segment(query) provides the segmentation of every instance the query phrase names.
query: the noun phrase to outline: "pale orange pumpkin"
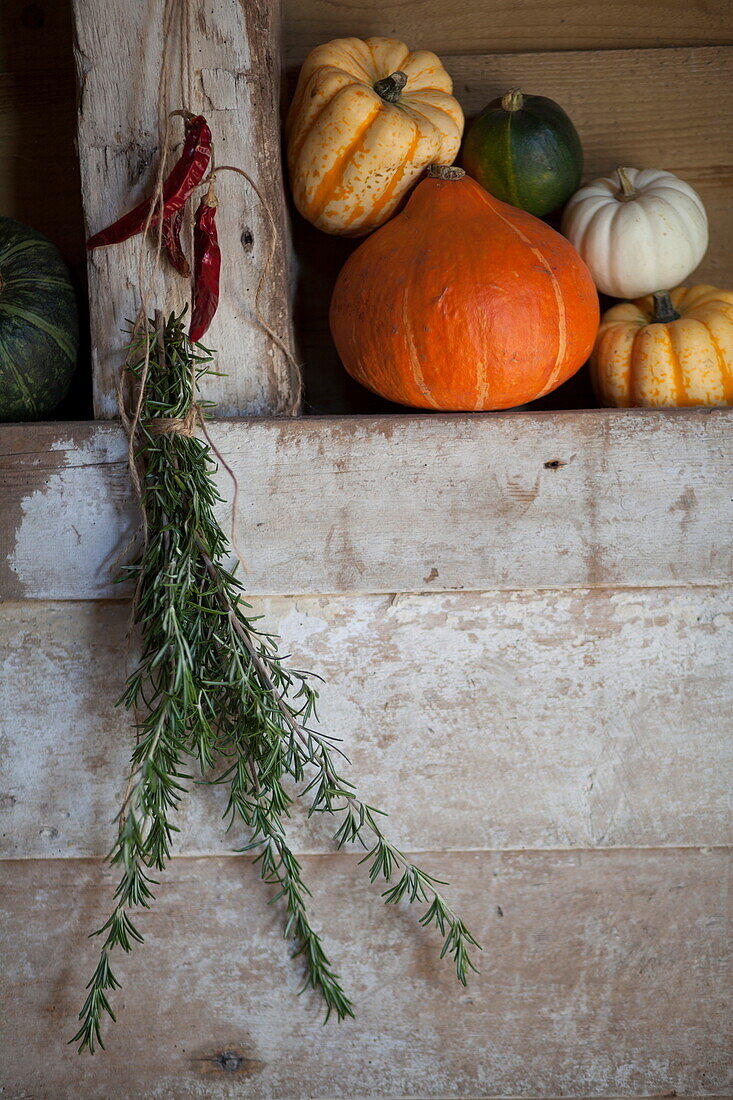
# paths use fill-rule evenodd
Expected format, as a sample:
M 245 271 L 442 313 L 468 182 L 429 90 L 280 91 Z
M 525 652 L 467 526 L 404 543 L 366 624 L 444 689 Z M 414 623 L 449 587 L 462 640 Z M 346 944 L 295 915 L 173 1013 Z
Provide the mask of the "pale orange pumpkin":
M 285 128 L 290 182 L 296 207 L 307 220 L 328 233 L 351 236 L 364 235 L 387 220 L 429 163 L 451 164 L 457 155 L 465 122 L 461 108 L 452 94 L 452 80 L 435 54 L 427 51 L 410 52 L 406 45 L 397 39 L 375 37 L 364 40 L 353 38 L 338 39 L 313 49 L 303 64 Z
M 334 342 L 348 372 L 359 382 L 384 397 L 401 404 L 445 411 L 469 411 L 507 408 L 529 402 L 555 389 L 582 366 L 592 349 L 599 318 L 598 297 L 589 271 L 571 244 L 542 221 L 491 196 L 459 167 L 431 168 L 412 193 L 404 209 L 364 241 L 348 259 L 337 280 L 331 303 L 330 321 Z
M 668 294 L 663 292 L 614 306 L 603 315 L 591 360 L 593 383 L 600 404 L 612 407 L 683 407 L 703 405 L 733 406 L 733 293 L 705 285 L 679 287 Z

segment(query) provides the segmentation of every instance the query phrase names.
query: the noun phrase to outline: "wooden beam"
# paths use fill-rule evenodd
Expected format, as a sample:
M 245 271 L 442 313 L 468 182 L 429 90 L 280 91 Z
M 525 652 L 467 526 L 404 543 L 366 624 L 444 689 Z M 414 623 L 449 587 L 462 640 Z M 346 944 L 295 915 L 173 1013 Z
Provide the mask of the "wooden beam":
M 696 409 L 665 412 L 602 410 L 539 415 L 515 412 L 484 415 L 274 419 L 213 423 L 210 431 L 239 480 L 238 541 L 250 567 L 245 587 L 257 594 L 471 590 L 726 584 L 733 577 L 732 506 L 729 482 L 733 411 Z M 122 432 L 118 426 L 87 423 L 0 428 L 0 447 L 5 483 L 5 505 L 0 523 L 0 594 L 5 598 L 78 599 L 124 596 L 116 581 L 119 557 L 137 526 Z M 221 473 L 221 490 L 231 498 L 231 482 Z
M 322 1026 L 323 1010 L 312 993 L 296 998 L 303 971 L 281 934 L 282 915 L 247 858 L 175 859 L 161 878 L 154 907 L 138 920 L 148 942 L 112 962 L 123 989 L 112 996 L 119 1023 L 105 1027 L 106 1053 L 82 1059 L 67 1045 L 99 947 L 86 936 L 107 917 L 115 877 L 95 863 L 76 861 L 20 861 L 4 864 L 0 912 L 7 949 L 3 961 L 4 1038 L 0 1077 L 9 1095 L 61 1100 L 88 1095 L 113 1100 L 174 1097 L 178 1100 L 291 1100 L 295 1097 L 569 1097 L 729 1095 L 730 1072 L 726 886 L 731 862 L 724 851 L 661 851 L 421 855 L 425 868 L 451 882 L 449 894 L 484 946 L 480 973 L 464 991 L 455 981 L 449 961 L 438 961 L 439 942 L 433 930 L 419 929 L 414 914 L 383 905 L 353 855 L 303 858 L 304 876 L 313 888 L 313 915 L 356 1008 L 357 1020 Z
M 125 0 L 73 0 L 76 30 L 76 56 L 79 84 L 79 147 L 85 219 L 90 234 L 109 224 L 151 190 L 158 160 L 157 110 L 164 4 L 130 4 Z M 290 277 L 279 134 L 280 4 L 269 0 L 192 0 L 194 100 L 187 106 L 206 115 L 213 130 L 216 161 L 242 167 L 253 177 L 275 216 L 279 239 L 262 298 L 262 311 L 271 326 L 292 347 Z M 299 389 L 294 370 L 255 317 L 255 291 L 270 250 L 272 230 L 259 200 L 239 176 L 223 172 L 217 183 L 220 202 L 218 221 L 223 256 L 222 300 L 207 339 L 219 353 L 219 368 L 226 376 L 204 384 L 204 396 L 217 402 L 220 415 L 294 413 Z M 95 250 L 89 257 L 89 281 L 96 416 L 107 419 L 116 416 L 116 385 L 123 356 L 125 319 L 134 316 L 139 300 L 138 271 L 139 237 L 123 244 Z M 167 269 L 153 280 L 151 305 L 163 309 L 180 308 L 189 296 L 188 283 Z M 178 72 L 179 44 L 174 41 L 172 55 L 174 78 Z
M 254 607 L 296 666 L 321 674 L 320 728 L 336 737 L 350 762 L 343 765 L 367 800 L 390 812 L 389 830 L 399 845 L 410 850 L 720 845 L 730 837 L 728 786 L 731 767 L 733 684 L 723 673 L 732 648 L 733 591 L 729 589 L 470 594 L 256 599 Z M 0 708 L 0 747 L 4 776 L 0 797 L 0 858 L 104 856 L 112 843 L 114 815 L 122 801 L 134 736 L 129 715 L 115 705 L 124 688 L 128 603 L 27 602 L 0 606 L 0 652 L 4 656 Z M 177 854 L 220 854 L 242 846 L 243 831 L 224 832 L 225 789 L 192 785 L 178 819 Z M 324 853 L 332 850 L 330 822 L 295 812 L 287 833 L 296 852 Z
M 352 0 L 285 0 L 284 54 L 288 64 L 300 64 L 312 47 L 336 37 L 392 36 L 404 39 L 414 49 L 431 49 L 443 58 L 452 54 L 485 52 L 498 53 L 538 50 L 608 50 L 614 48 L 707 45 L 733 42 L 729 0 L 666 0 L 662 10 L 656 0 L 587 0 L 581 6 L 572 0 L 525 0 L 519 8 L 514 0 L 494 0 L 490 3 L 461 4 L 436 0 Z

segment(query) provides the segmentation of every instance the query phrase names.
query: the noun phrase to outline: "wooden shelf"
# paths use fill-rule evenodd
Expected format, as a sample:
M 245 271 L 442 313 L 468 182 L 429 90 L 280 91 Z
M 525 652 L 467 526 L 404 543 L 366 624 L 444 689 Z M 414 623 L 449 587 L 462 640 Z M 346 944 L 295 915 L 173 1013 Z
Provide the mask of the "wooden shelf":
M 733 409 L 657 411 L 600 410 L 539 414 L 516 412 L 459 415 L 219 420 L 210 429 L 243 489 L 237 522 L 238 541 L 251 566 L 246 588 L 260 594 L 417 591 L 722 584 L 733 575 L 729 473 Z M 6 504 L 3 515 L 0 594 L 6 598 L 93 599 L 123 596 L 112 566 L 137 524 L 122 429 L 118 424 L 86 422 L 1 428 Z M 232 484 L 221 474 L 221 490 L 230 500 Z

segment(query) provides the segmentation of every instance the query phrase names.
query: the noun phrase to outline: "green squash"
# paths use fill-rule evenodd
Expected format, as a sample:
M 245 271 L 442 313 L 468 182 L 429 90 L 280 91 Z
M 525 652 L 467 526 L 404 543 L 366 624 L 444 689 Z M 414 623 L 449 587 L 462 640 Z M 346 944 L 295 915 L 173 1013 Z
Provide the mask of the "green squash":
M 542 96 L 524 96 L 516 89 L 488 104 L 467 130 L 463 151 L 463 165 L 466 171 L 495 197 L 537 216 L 548 214 L 564 203 L 578 189 L 583 169 L 583 151 L 579 136 L 569 117 L 557 103 Z
M 55 246 L 41 234 L 9 218 L 0 217 L 0 421 L 20 421 L 37 419 L 51 412 L 67 393 L 75 368 L 78 349 L 78 318 L 76 298 L 64 261 Z

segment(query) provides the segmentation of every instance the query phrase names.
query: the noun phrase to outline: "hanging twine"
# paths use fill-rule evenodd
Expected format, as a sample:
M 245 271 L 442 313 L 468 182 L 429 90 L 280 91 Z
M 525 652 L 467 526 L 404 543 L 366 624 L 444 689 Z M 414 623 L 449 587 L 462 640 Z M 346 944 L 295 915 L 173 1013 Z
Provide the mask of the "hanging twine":
M 128 442 L 128 465 L 135 494 L 142 505 L 144 468 L 142 457 L 136 451 L 150 365 L 152 339 L 163 342 L 164 318 L 162 311 L 154 311 L 155 323 L 151 333 L 149 321 L 157 277 L 162 269 L 163 233 L 163 186 L 166 176 L 172 117 L 194 113 L 195 92 L 191 0 L 165 0 L 162 24 L 162 50 L 157 92 L 157 119 L 159 160 L 153 190 L 153 200 L 142 232 L 137 271 L 140 302 L 132 328 L 131 344 L 142 334 L 144 338 L 143 362 L 137 378 L 133 379 L 131 351 L 122 367 L 117 386 L 117 402 L 119 414 Z M 230 478 L 233 486 L 230 543 L 243 569 L 250 572 L 236 537 L 239 489 L 238 479 L 209 433 L 201 407 L 195 399 L 197 384 L 195 363 L 191 362 L 190 403 L 184 417 L 154 418 L 145 422 L 145 431 L 154 436 L 179 435 L 190 439 L 200 430 L 220 464 Z M 265 211 L 271 231 L 268 255 L 257 285 L 254 304 L 256 320 L 262 329 L 283 354 L 292 370 L 297 386 L 294 407 L 299 405 L 302 395 L 302 370 L 291 350 L 266 319 L 261 303 L 262 295 L 282 235 L 271 208 L 255 182 L 247 172 L 235 166 L 214 167 L 214 151 L 212 146 L 212 171 L 204 182 L 210 182 L 215 172 L 232 171 L 243 177 L 255 193 Z M 178 30 L 179 52 L 178 80 L 181 110 L 170 111 L 173 94 L 172 64 L 174 28 Z M 140 592 L 139 577 L 132 600 L 125 658 L 127 663 Z M 155 218 L 152 261 L 148 263 L 147 241 Z M 145 510 L 141 507 L 143 543 L 147 546 L 148 528 Z M 127 556 L 137 538 L 135 534 L 116 560 Z M 193 255 L 193 223 L 189 220 L 189 250 Z M 129 796 L 132 774 L 124 800 Z M 122 828 L 125 815 L 124 809 L 119 823 Z M 242 19 L 247 16 L 242 3 Z
M 252 177 L 243 169 L 229 165 L 216 166 L 214 173 L 210 174 L 209 179 L 213 179 L 215 175 L 223 171 L 228 171 L 236 173 L 243 177 L 255 192 L 266 213 L 271 229 L 270 246 L 266 263 L 261 273 L 255 293 L 255 311 L 257 320 L 261 327 L 284 354 L 295 375 L 297 388 L 294 404 L 296 408 L 300 403 L 302 395 L 302 374 L 301 367 L 283 341 L 269 324 L 263 314 L 261 306 L 261 296 L 274 259 L 277 247 L 281 240 L 280 232 L 271 209 Z
M 140 304 L 133 327 L 132 338 L 144 333 L 144 356 L 136 386 L 131 387 L 130 359 L 126 360 L 118 382 L 117 393 L 118 410 L 128 441 L 128 463 L 135 493 L 142 500 L 142 469 L 136 454 L 136 446 L 150 365 L 151 334 L 148 321 L 157 276 L 160 271 L 163 245 L 163 184 L 165 179 L 172 116 L 194 112 L 194 70 L 192 52 L 192 14 L 190 0 L 165 0 L 163 16 L 163 40 L 157 96 L 159 160 L 151 205 L 142 234 L 138 263 L 138 284 L 140 292 Z M 302 394 L 302 373 L 300 365 L 287 345 L 267 321 L 261 305 L 262 295 L 281 237 L 273 212 L 254 180 L 242 169 L 228 165 L 214 168 L 204 182 L 210 182 L 218 171 L 232 171 L 242 176 L 252 188 L 265 211 L 271 230 L 268 255 L 255 292 L 255 316 L 261 328 L 284 355 L 293 372 L 297 387 L 294 405 L 299 405 Z M 237 544 L 236 527 L 238 484 L 236 476 L 208 432 L 200 405 L 195 401 L 196 383 L 195 364 L 191 365 L 191 404 L 183 417 L 146 420 L 145 428 L 152 435 L 179 434 L 189 438 L 201 430 L 217 459 L 232 479 L 233 487 L 231 543 L 245 570 L 247 566 Z M 173 24 L 177 23 L 180 52 L 179 61 L 179 82 L 182 110 L 170 113 Z M 152 263 L 146 271 L 147 250 L 145 242 L 156 217 Z M 147 520 L 143 510 L 143 538 L 147 543 Z M 155 338 L 162 339 L 162 315 Z M 190 243 L 192 252 L 193 229 L 190 225 Z M 135 390 L 128 396 L 128 388 Z
M 151 435 L 160 435 L 177 434 L 189 438 L 195 435 L 197 425 L 200 419 L 200 409 L 197 403 L 192 403 L 188 413 L 182 418 L 155 418 L 146 422 L 146 427 Z

